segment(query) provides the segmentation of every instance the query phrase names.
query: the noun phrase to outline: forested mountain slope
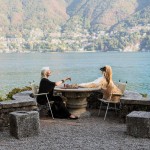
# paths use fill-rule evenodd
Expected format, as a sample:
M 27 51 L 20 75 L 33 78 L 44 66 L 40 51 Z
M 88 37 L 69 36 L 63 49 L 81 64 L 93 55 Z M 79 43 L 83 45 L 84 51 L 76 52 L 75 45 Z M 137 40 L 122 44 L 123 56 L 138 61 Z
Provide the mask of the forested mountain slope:
M 81 0 L 0 0 L 0 38 L 2 39 L 0 42 L 0 51 L 6 49 L 22 49 L 39 50 L 43 49 L 56 51 L 57 50 L 63 51 L 74 50 L 78 51 L 79 49 L 88 50 L 94 49 L 97 50 L 104 51 L 120 49 L 124 51 L 129 46 L 132 50 L 131 45 L 138 45 L 136 50 L 149 49 L 150 45 L 149 46 L 150 14 L 150 0 Z M 128 41 L 128 38 L 132 39 L 132 42 Z

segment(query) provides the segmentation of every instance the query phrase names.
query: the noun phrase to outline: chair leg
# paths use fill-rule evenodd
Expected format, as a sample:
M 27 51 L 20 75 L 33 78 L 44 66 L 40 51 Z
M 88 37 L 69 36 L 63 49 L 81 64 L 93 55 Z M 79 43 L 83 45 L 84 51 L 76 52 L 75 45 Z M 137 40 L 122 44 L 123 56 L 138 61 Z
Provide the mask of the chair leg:
M 102 104 L 102 101 L 99 108 L 98 117 L 100 114 Z
M 114 104 L 115 106 L 115 112 L 117 115 L 117 112 L 116 103 Z
M 120 110 L 122 107 L 121 103 L 120 101 L 119 108 Z
M 106 112 L 105 111 L 104 121 L 106 119 L 107 111 L 108 113 L 109 104 L 108 102 Z
M 46 96 L 48 103 L 49 107 L 52 117 L 52 119 L 54 119 L 52 111 L 49 100 L 48 99 L 47 94 Z

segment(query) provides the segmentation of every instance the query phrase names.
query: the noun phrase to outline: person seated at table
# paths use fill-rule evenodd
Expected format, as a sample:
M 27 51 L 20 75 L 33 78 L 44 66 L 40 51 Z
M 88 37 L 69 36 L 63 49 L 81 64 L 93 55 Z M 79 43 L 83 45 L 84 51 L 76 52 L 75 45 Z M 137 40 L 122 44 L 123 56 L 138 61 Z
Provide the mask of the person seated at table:
M 120 89 L 114 84 L 112 77 L 112 70 L 111 66 L 105 65 L 107 66 L 105 66 L 99 69 L 102 71 L 102 75 L 104 76 L 100 77 L 92 82 L 84 83 L 82 83 L 78 85 L 79 87 L 90 88 L 99 88 L 102 92 L 103 94 L 103 98 L 106 99 L 110 99 L 111 95 L 111 93 L 118 94 L 120 94 L 121 96 L 122 93 Z
M 55 96 L 53 95 L 54 87 L 57 86 L 61 85 L 63 83 L 67 80 L 71 80 L 71 78 L 66 78 L 61 80 L 57 82 L 53 82 L 48 79 L 48 78 L 51 74 L 51 69 L 50 71 L 49 67 L 43 67 L 41 71 L 41 79 L 39 87 L 39 93 L 38 91 L 39 95 L 41 93 L 50 93 L 48 94 L 48 98 L 50 101 L 54 101 L 53 105 L 52 106 L 52 111 L 55 118 L 65 118 L 74 119 L 78 119 L 78 117 L 71 114 L 68 110 L 63 102 L 62 98 L 59 96 Z M 42 105 L 46 104 L 47 102 L 46 96 L 45 95 L 41 95 L 37 97 L 37 103 L 41 104 Z

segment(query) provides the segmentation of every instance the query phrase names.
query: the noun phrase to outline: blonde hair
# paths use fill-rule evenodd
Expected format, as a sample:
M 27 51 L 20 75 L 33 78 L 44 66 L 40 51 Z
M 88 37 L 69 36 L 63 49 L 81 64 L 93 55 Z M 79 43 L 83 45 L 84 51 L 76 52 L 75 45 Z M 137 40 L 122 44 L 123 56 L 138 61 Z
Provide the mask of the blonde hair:
M 109 86 L 109 84 L 112 79 L 112 70 L 111 66 L 106 65 L 105 68 L 106 66 L 106 70 L 103 74 L 108 84 Z

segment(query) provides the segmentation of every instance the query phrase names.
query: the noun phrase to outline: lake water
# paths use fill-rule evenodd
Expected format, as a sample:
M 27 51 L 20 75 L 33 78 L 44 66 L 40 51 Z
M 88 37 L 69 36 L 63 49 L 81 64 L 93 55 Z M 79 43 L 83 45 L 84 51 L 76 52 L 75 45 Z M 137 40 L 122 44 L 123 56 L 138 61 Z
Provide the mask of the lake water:
M 29 86 L 29 82 L 34 81 L 39 85 L 40 77 L 40 71 L 43 66 L 49 66 L 52 71 L 52 75 L 49 80 L 56 81 L 60 80 L 66 77 L 71 77 L 72 79 L 71 83 L 80 83 L 92 81 L 97 78 L 101 76 L 101 72 L 100 72 L 99 68 L 105 65 L 109 65 L 112 66 L 113 72 L 113 78 L 117 83 L 120 79 L 123 82 L 128 81 L 127 89 L 135 91 L 142 93 L 146 93 L 150 95 L 150 53 L 142 52 L 144 53 L 121 53 L 117 52 L 99 53 L 94 53 L 28 53 L 24 53 L 0 54 L 0 96 L 5 94 L 12 89 L 16 87 L 20 87 Z

